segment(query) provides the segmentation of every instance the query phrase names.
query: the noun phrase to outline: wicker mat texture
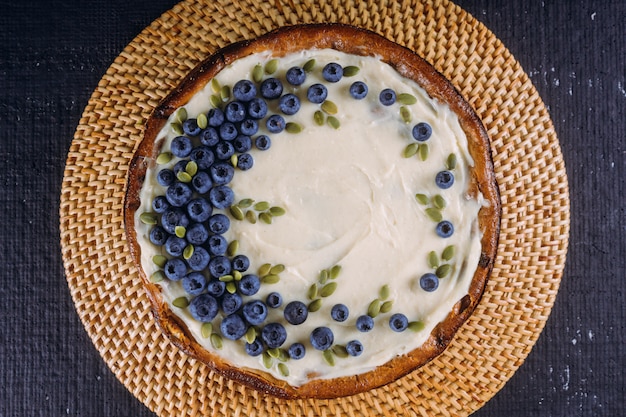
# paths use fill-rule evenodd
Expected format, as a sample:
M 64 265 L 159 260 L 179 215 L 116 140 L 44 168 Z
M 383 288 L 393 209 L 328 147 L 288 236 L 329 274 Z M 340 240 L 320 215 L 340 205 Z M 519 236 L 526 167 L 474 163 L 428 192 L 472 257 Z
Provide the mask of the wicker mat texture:
M 95 89 L 77 129 L 68 156 L 61 196 L 61 243 L 68 284 L 79 315 L 96 348 L 120 381 L 141 401 L 159 416 L 440 416 L 467 416 L 479 408 L 505 384 L 531 351 L 549 315 L 557 293 L 566 257 L 569 229 L 569 203 L 566 173 L 559 145 L 549 114 L 526 74 L 503 44 L 484 26 L 450 1 L 390 0 L 386 1 L 278 0 L 270 2 L 243 0 L 188 0 L 177 5 L 144 30 L 119 55 Z M 151 111 L 195 65 L 219 48 L 237 40 L 251 38 L 283 25 L 310 22 L 340 22 L 368 28 L 416 51 L 449 78 L 479 114 L 488 130 L 503 207 L 500 241 L 495 267 L 480 305 L 445 352 L 429 364 L 390 385 L 360 395 L 332 400 L 305 400 L 287 401 L 265 396 L 223 378 L 176 349 L 159 330 L 152 317 L 149 304 L 126 244 L 122 212 L 126 175 L 133 152 L 142 138 L 143 124 Z

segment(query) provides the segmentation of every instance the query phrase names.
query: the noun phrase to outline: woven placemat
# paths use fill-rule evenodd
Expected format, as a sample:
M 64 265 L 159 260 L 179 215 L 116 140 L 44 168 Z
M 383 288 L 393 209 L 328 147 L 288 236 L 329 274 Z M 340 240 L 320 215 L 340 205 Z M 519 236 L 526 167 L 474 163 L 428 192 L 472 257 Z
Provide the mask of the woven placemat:
M 546 109 L 526 74 L 501 42 L 481 24 L 450 1 L 339 1 L 277 0 L 271 3 L 247 0 L 184 1 L 159 18 L 124 49 L 101 80 L 84 111 L 69 152 L 61 196 L 61 243 L 67 279 L 78 314 L 96 347 L 114 374 L 135 396 L 158 415 L 292 416 L 335 415 L 358 416 L 441 415 L 466 416 L 479 408 L 501 388 L 526 358 L 545 324 L 558 291 L 566 256 L 569 228 L 569 203 L 566 173 L 556 134 Z M 149 304 L 126 244 L 122 214 L 126 175 L 133 152 L 142 138 L 143 124 L 151 111 L 196 64 L 220 47 L 245 38 L 251 38 L 283 25 L 312 22 L 340 22 L 368 28 L 416 51 L 449 78 L 480 115 L 489 133 L 503 207 L 500 241 L 494 270 L 480 305 L 445 352 L 429 364 L 394 383 L 360 395 L 333 400 L 307 400 L 287 401 L 265 396 L 216 375 L 208 367 L 184 355 L 163 336 L 152 317 Z

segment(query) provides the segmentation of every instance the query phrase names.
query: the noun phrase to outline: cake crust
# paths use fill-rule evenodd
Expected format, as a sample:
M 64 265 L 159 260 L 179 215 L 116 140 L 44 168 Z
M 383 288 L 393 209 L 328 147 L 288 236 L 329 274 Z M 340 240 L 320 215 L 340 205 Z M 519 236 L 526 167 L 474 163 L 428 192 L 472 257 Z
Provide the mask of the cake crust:
M 500 200 L 492 163 L 488 136 L 480 120 L 471 107 L 455 89 L 450 82 L 417 54 L 373 32 L 341 24 L 309 24 L 283 27 L 255 39 L 231 44 L 212 55 L 195 68 L 155 109 L 147 121 L 144 136 L 133 157 L 128 174 L 124 210 L 126 233 L 131 255 L 149 297 L 156 322 L 176 346 L 191 356 L 205 363 L 220 374 L 257 390 L 282 398 L 333 398 L 361 393 L 392 382 L 424 365 L 444 351 L 458 330 L 473 312 L 480 300 L 495 260 L 500 224 Z M 446 318 L 435 327 L 425 344 L 405 355 L 399 356 L 371 371 L 358 375 L 329 379 L 315 379 L 296 387 L 265 373 L 246 368 L 238 368 L 200 346 L 194 339 L 183 322 L 170 309 L 162 296 L 158 285 L 151 282 L 141 267 L 141 254 L 134 223 L 136 212 L 140 205 L 140 193 L 148 166 L 155 163 L 161 144 L 154 141 L 172 112 L 183 105 L 221 70 L 236 60 L 255 53 L 270 51 L 276 58 L 299 50 L 329 48 L 356 55 L 375 55 L 396 69 L 398 73 L 418 83 L 431 97 L 447 104 L 458 117 L 461 127 L 467 136 L 470 154 L 474 162 L 471 172 L 470 195 L 475 196 L 480 192 L 487 203 L 479 211 L 479 226 L 482 233 L 480 260 L 467 295 L 457 302 Z

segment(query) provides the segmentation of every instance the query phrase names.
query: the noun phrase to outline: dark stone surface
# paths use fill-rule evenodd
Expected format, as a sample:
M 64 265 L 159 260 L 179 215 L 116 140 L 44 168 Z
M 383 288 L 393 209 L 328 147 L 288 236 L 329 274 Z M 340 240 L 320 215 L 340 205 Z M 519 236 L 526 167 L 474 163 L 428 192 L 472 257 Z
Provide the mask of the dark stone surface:
M 23 416 L 153 416 L 110 372 L 89 339 L 75 311 L 65 279 L 60 253 L 58 209 L 65 158 L 78 121 L 92 91 L 114 58 L 146 26 L 176 3 L 166 0 L 53 2 L 3 2 L 0 20 L 0 201 L 2 205 L 0 250 L 2 265 L 0 348 L 0 417 Z M 625 261 L 624 177 L 626 173 L 626 31 L 624 27 L 626 3 L 620 0 L 514 2 L 503 0 L 460 0 L 456 2 L 491 29 L 520 62 L 549 109 L 561 143 L 570 182 L 572 223 L 569 255 L 561 288 L 548 323 L 527 360 L 499 393 L 474 415 L 482 417 L 516 416 L 623 416 L 626 396 L 624 385 Z

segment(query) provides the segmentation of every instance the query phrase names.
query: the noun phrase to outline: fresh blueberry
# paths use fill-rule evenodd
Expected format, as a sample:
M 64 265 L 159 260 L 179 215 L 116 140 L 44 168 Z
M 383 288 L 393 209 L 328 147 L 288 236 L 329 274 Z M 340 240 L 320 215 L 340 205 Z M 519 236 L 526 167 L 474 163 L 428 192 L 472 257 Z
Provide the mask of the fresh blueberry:
M 187 259 L 187 263 L 190 269 L 197 271 L 201 271 L 205 269 L 209 263 L 211 258 L 208 252 L 202 247 L 195 247 L 192 255 Z
M 183 132 L 187 135 L 194 137 L 199 135 L 201 131 L 201 129 L 198 125 L 197 123 L 197 119 L 191 118 L 183 122 L 182 125 Z
M 192 191 L 190 187 L 186 184 L 181 182 L 176 182 L 167 188 L 166 192 L 166 196 L 167 200 L 172 206 L 177 207 L 181 207 L 188 203 L 191 199 L 192 195 Z
M 436 227 L 436 231 L 437 235 L 443 238 L 447 238 L 451 236 L 454 232 L 454 228 L 452 223 L 449 221 L 446 220 L 439 222 Z
M 186 230 L 185 239 L 191 244 L 196 245 L 200 245 L 207 241 L 209 237 L 209 233 L 205 226 L 201 223 L 192 223 Z
M 300 107 L 300 101 L 298 97 L 293 94 L 289 93 L 280 97 L 279 104 L 279 108 L 284 114 L 289 115 L 294 115 L 299 111 Z
M 214 108 L 208 111 L 207 118 L 208 126 L 215 127 L 217 127 L 223 124 L 225 120 L 224 114 L 222 110 L 218 108 Z
M 209 192 L 209 200 L 214 207 L 218 209 L 225 209 L 229 207 L 233 204 L 234 200 L 234 194 L 231 188 L 227 186 L 223 185 L 219 185 L 212 188 Z
M 158 172 L 157 177 L 157 182 L 161 185 L 166 187 L 172 184 L 175 180 L 175 175 L 173 171 L 169 169 L 162 169 Z
M 217 234 L 223 234 L 229 229 L 230 225 L 230 221 L 228 217 L 223 214 L 219 213 L 213 215 L 209 217 L 208 222 L 209 229 L 212 233 Z
M 332 307 L 331 311 L 331 315 L 332 319 L 338 322 L 342 322 L 346 320 L 348 318 L 349 314 L 349 310 L 347 306 L 343 304 L 337 304 Z
M 286 73 L 286 79 L 289 84 L 296 86 L 303 84 L 306 78 L 306 73 L 302 67 L 295 66 L 288 69 Z
M 174 165 L 173 170 L 173 171 L 175 178 L 181 171 L 185 171 L 188 161 L 187 159 L 184 159 L 179 161 Z
M 204 222 L 209 219 L 212 213 L 212 208 L 208 201 L 204 198 L 197 198 L 190 201 L 187 206 L 187 212 L 190 219 L 196 222 Z
M 196 162 L 198 169 L 203 170 L 207 169 L 214 163 L 215 157 L 211 149 L 204 146 L 200 146 L 193 149 L 190 155 L 190 159 L 195 162 Z
M 240 101 L 230 101 L 226 106 L 225 110 L 225 114 L 226 120 L 233 123 L 240 122 L 244 120 L 246 116 L 246 109 L 244 104 Z
M 181 256 L 187 244 L 185 240 L 174 235 L 170 235 L 167 239 L 164 246 L 166 251 L 169 255 L 177 257 L 177 256 Z
M 239 315 L 233 314 L 232 315 L 225 317 L 222 321 L 220 325 L 220 330 L 223 336 L 228 339 L 233 340 L 237 340 L 244 336 L 247 330 L 247 327 L 243 319 Z
M 303 303 L 299 301 L 292 301 L 286 305 L 283 313 L 285 320 L 291 324 L 296 325 L 302 324 L 306 320 L 308 316 L 308 310 L 307 306 Z
M 239 129 L 240 133 L 247 136 L 251 136 L 257 133 L 259 128 L 257 120 L 248 118 L 243 121 L 242 121 L 239 127 Z
M 230 262 L 228 258 L 224 256 L 218 256 L 212 258 L 208 264 L 209 271 L 213 277 L 218 278 L 230 274 L 232 270 Z
M 424 122 L 417 123 L 412 129 L 412 135 L 414 139 L 420 142 L 427 141 L 431 136 L 432 132 L 432 128 L 429 124 Z
M 249 101 L 254 98 L 257 92 L 255 84 L 249 80 L 241 80 L 236 82 L 232 89 L 232 92 L 235 99 L 245 102 Z
M 228 246 L 228 241 L 221 235 L 213 235 L 209 237 L 207 246 L 210 254 L 214 256 L 219 256 L 225 254 Z
M 166 242 L 169 236 L 169 235 L 161 226 L 155 225 L 150 231 L 149 238 L 152 243 L 158 246 L 163 246 Z
M 256 148 L 262 151 L 268 150 L 271 146 L 271 139 L 266 135 L 259 135 L 255 140 L 255 144 Z
M 241 153 L 248 152 L 252 147 L 252 142 L 250 136 L 244 135 L 239 135 L 234 139 L 233 144 L 233 146 L 236 152 Z
M 317 350 L 323 351 L 329 349 L 332 345 L 334 341 L 334 336 L 332 331 L 327 327 L 317 327 L 311 332 L 310 337 L 310 341 L 313 347 Z
M 251 343 L 246 342 L 245 345 L 245 350 L 248 355 L 254 357 L 258 356 L 263 353 L 264 348 L 263 345 L 262 341 L 258 338 L 257 338 Z
M 227 141 L 220 141 L 215 148 L 215 154 L 218 160 L 228 160 L 235 152 L 234 147 L 232 143 Z
M 237 128 L 236 128 L 235 124 L 234 124 L 230 122 L 224 122 L 219 128 L 219 135 L 221 139 L 227 141 L 231 141 L 237 136 L 238 132 Z
M 374 321 L 372 317 L 368 315 L 362 315 L 357 318 L 356 325 L 357 330 L 361 332 L 367 332 L 371 331 L 374 327 Z
M 190 303 L 189 308 L 190 313 L 193 318 L 201 322 L 210 322 L 216 317 L 218 310 L 218 304 L 215 298 L 208 294 L 201 294 L 193 299 Z
M 269 132 L 274 133 L 279 133 L 283 131 L 285 127 L 286 123 L 284 118 L 281 116 L 276 114 L 271 116 L 266 120 L 266 126 Z
M 214 185 L 225 185 L 229 183 L 232 179 L 234 175 L 234 168 L 231 164 L 224 162 L 220 162 L 212 165 L 209 171 L 211 175 Z
M 258 276 L 253 274 L 249 274 L 243 276 L 237 283 L 237 288 L 241 294 L 247 296 L 251 296 L 255 294 L 259 291 L 260 287 L 260 280 Z
M 248 115 L 252 118 L 258 120 L 264 118 L 267 114 L 268 109 L 267 104 L 262 98 L 253 98 L 248 104 Z
M 186 265 L 184 261 L 178 258 L 174 258 L 167 260 L 164 266 L 164 272 L 167 278 L 173 281 L 177 281 L 182 279 L 186 275 L 187 269 Z
M 343 69 L 341 65 L 337 63 L 332 62 L 325 65 L 322 71 L 322 75 L 325 80 L 329 82 L 334 83 L 338 82 L 343 76 Z
M 271 293 L 267 295 L 266 302 L 267 305 L 271 308 L 277 308 L 281 306 L 282 304 L 282 296 L 277 292 L 271 292 Z
M 193 189 L 200 194 L 206 194 L 212 188 L 213 184 L 212 180 L 208 173 L 204 171 L 199 171 L 192 179 L 191 184 Z
M 202 145 L 211 147 L 216 145 L 218 142 L 220 138 L 217 130 L 213 127 L 208 127 L 201 133 L 200 137 L 200 141 Z
M 236 255 L 232 260 L 232 269 L 241 272 L 245 272 L 249 268 L 250 264 L 249 258 L 247 256 L 243 255 Z
M 165 196 L 158 196 L 153 199 L 152 205 L 152 209 L 157 213 L 160 214 L 165 212 L 170 206 Z
M 305 346 L 301 343 L 294 343 L 289 347 L 288 352 L 290 358 L 296 360 L 302 359 L 305 355 L 306 354 L 306 350 Z
M 380 103 L 386 106 L 389 106 L 395 103 L 396 99 L 396 95 L 395 91 L 389 88 L 385 88 L 387 89 L 383 89 L 379 95 L 379 99 Z
M 243 303 L 241 296 L 235 293 L 225 292 L 222 298 L 221 303 L 221 307 L 224 313 L 228 315 L 232 314 L 238 311 L 241 307 Z
M 271 349 L 280 347 L 285 341 L 287 337 L 287 333 L 283 325 L 279 323 L 269 323 L 263 328 L 261 332 L 261 336 L 267 347 Z
M 161 217 L 161 225 L 169 234 L 174 234 L 176 226 L 180 226 L 187 227 L 189 224 L 189 219 L 185 213 L 181 209 L 175 208 L 171 208 L 165 211 Z
M 207 293 L 213 296 L 214 297 L 220 297 L 224 294 L 226 285 L 226 283 L 218 280 L 211 280 L 207 285 Z
M 317 104 L 321 104 L 327 98 L 328 92 L 327 88 L 321 84 L 317 83 L 310 86 L 307 91 L 307 99 L 312 103 Z
M 263 323 L 267 317 L 268 312 L 267 307 L 264 303 L 258 300 L 253 301 L 249 302 L 244 305 L 242 311 L 244 318 L 250 325 L 259 325 Z
M 352 340 L 346 344 L 346 350 L 349 355 L 355 357 L 360 356 L 363 352 L 363 346 L 361 342 L 357 340 Z
M 237 168 L 243 171 L 249 170 L 253 166 L 254 162 L 254 159 L 252 155 L 248 153 L 243 153 L 238 157 L 237 164 Z
M 396 313 L 391 316 L 389 320 L 389 325 L 392 330 L 396 332 L 401 332 L 407 329 L 408 327 L 408 319 L 405 315 L 400 313 Z
M 183 277 L 182 284 L 183 288 L 188 294 L 193 295 L 199 295 L 206 289 L 207 283 L 205 276 L 199 272 L 192 272 Z
M 188 157 L 192 149 L 192 142 L 188 137 L 184 136 L 176 136 L 172 141 L 170 147 L 171 153 L 180 158 Z
M 368 87 L 364 82 L 360 81 L 357 81 L 352 84 L 351 85 L 349 89 L 350 95 L 354 98 L 360 100 L 366 97 L 368 93 Z
M 260 88 L 261 94 L 264 98 L 269 99 L 274 99 L 280 97 L 283 91 L 283 86 L 280 80 L 273 78 L 266 78 L 261 84 Z
M 439 283 L 439 279 L 438 278 L 435 274 L 431 273 L 425 273 L 420 279 L 420 286 L 424 291 L 431 292 L 435 291 L 438 287 Z
M 448 171 L 441 171 L 436 175 L 435 180 L 435 182 L 438 187 L 442 189 L 447 189 L 451 187 L 453 185 L 454 181 L 454 175 L 452 172 Z

